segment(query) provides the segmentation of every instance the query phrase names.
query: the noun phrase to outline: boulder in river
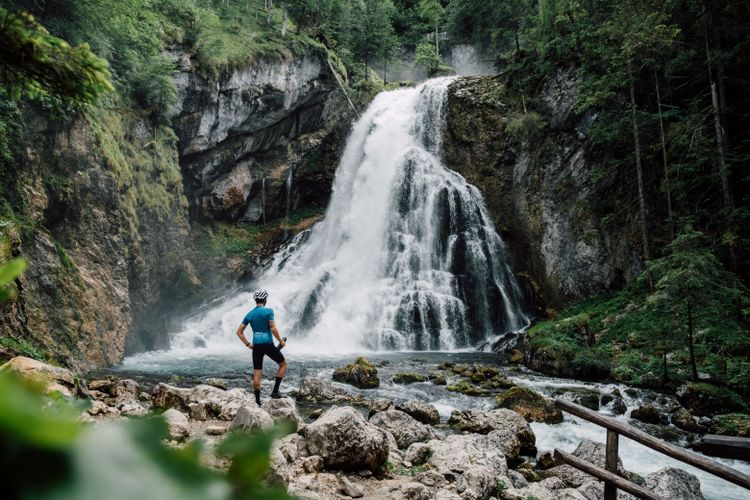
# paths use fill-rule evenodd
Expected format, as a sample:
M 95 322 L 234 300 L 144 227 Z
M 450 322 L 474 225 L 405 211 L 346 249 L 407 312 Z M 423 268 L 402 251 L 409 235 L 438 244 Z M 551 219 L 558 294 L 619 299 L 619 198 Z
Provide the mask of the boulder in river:
M 14 373 L 20 378 L 31 383 L 39 386 L 45 394 L 56 392 L 66 396 L 72 396 L 75 392 L 75 381 L 72 373 L 67 369 L 58 367 L 30 358 L 23 356 L 17 356 L 0 366 L 0 371 L 9 371 Z
M 531 422 L 558 423 L 562 422 L 563 418 L 562 412 L 554 405 L 553 401 L 530 389 L 525 387 L 513 387 L 496 397 L 496 403 L 498 408 L 508 408 L 522 415 L 526 420 Z
M 582 388 L 578 387 L 566 388 L 559 389 L 554 392 L 554 396 L 560 396 L 564 399 L 568 400 L 585 407 L 593 410 L 598 411 L 600 407 L 600 392 L 595 389 Z
M 646 488 L 660 496 L 665 500 L 703 500 L 704 498 L 701 492 L 699 479 L 695 476 L 681 469 L 668 467 L 659 470 L 650 474 L 646 477 Z
M 593 441 L 584 438 L 573 453 L 573 455 L 581 459 L 605 469 L 606 455 L 606 445 L 603 443 Z M 617 467 L 619 475 L 624 475 L 625 471 L 619 456 L 618 458 Z
M 302 379 L 296 398 L 299 401 L 317 402 L 350 403 L 361 402 L 364 400 L 361 396 L 351 393 L 343 388 L 337 387 L 318 377 L 306 377 Z
M 705 433 L 706 429 L 697 422 L 695 417 L 688 411 L 681 407 L 676 408 L 670 416 L 671 423 L 677 427 L 688 432 L 701 433 Z
M 364 357 L 358 357 L 353 363 L 337 369 L 333 372 L 333 380 L 339 382 L 350 384 L 356 387 L 366 389 L 379 387 L 380 383 L 378 376 L 378 369 Z
M 332 407 L 314 422 L 307 426 L 304 433 L 309 453 L 313 455 L 318 455 L 322 457 L 326 466 L 330 468 L 352 470 L 368 469 L 375 473 L 382 471 L 388 457 L 389 449 L 385 433 L 378 427 L 366 421 L 358 411 L 350 407 Z
M 400 372 L 393 375 L 392 382 L 399 384 L 409 384 L 419 382 L 423 382 L 427 380 L 427 377 L 419 373 L 411 372 Z
M 390 410 L 377 413 L 370 419 L 370 423 L 390 432 L 395 439 L 400 449 L 406 449 L 413 443 L 422 441 L 426 441 L 434 437 L 434 432 L 431 427 L 421 423 L 406 413 L 399 410 Z
M 408 400 L 397 404 L 396 409 L 404 412 L 420 422 L 430 425 L 437 425 L 440 421 L 440 417 L 437 409 L 432 405 L 414 400 Z
M 450 385 L 446 387 L 447 390 L 453 392 L 458 392 L 466 395 L 478 397 L 484 396 L 488 396 L 488 391 L 483 389 L 468 381 L 462 380 L 455 384 Z
M 637 408 L 636 408 L 631 412 L 630 417 L 634 419 L 639 420 L 646 423 L 657 425 L 661 424 L 662 420 L 666 420 L 659 412 L 655 406 L 648 404 L 644 404 Z

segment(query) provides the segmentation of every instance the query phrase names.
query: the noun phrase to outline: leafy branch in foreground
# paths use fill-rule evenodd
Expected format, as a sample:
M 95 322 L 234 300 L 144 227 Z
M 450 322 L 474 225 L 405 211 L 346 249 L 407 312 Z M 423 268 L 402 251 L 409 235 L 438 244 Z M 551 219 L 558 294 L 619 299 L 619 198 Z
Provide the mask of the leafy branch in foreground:
M 66 41 L 52 35 L 29 14 L 24 12 L 11 12 L 0 7 L 0 86 L 4 87 L 10 96 L 17 99 L 24 95 L 33 98 L 38 98 L 49 94 L 81 103 L 92 103 L 100 96 L 113 90 L 107 61 L 93 54 L 86 42 L 72 48 Z
M 11 373 L 3 372 L 0 376 L 0 465 L 6 474 L 3 488 L 12 498 L 55 499 L 107 498 L 114 500 L 130 500 L 134 498 L 177 498 L 189 500 L 220 499 L 288 499 L 286 492 L 278 487 L 266 487 L 265 480 L 269 464 L 269 450 L 274 438 L 288 429 L 280 427 L 272 431 L 249 435 L 233 433 L 219 447 L 220 453 L 232 461 L 228 476 L 201 464 L 202 442 L 194 441 L 181 448 L 167 446 L 168 428 L 161 417 L 88 425 L 76 420 L 86 404 L 57 397 L 42 396 L 35 388 L 26 386 Z

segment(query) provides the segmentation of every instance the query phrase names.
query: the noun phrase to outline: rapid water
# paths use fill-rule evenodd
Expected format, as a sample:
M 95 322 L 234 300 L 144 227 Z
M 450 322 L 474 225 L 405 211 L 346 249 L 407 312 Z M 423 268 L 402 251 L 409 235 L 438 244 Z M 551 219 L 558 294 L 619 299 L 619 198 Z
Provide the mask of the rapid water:
M 522 292 L 509 266 L 505 245 L 494 227 L 480 192 L 461 176 L 443 165 L 440 154 L 446 96 L 451 77 L 427 81 L 417 87 L 379 94 L 356 124 L 349 138 L 334 180 L 333 193 L 324 221 L 298 237 L 279 254 L 254 285 L 270 290 L 269 304 L 284 335 L 296 340 L 290 344 L 305 352 L 347 353 L 364 350 L 448 350 L 472 346 L 491 336 L 522 329 L 530 322 L 522 310 Z M 172 349 L 195 349 L 198 345 L 212 353 L 241 348 L 233 332 L 253 303 L 249 289 L 186 322 L 182 331 L 173 336 Z

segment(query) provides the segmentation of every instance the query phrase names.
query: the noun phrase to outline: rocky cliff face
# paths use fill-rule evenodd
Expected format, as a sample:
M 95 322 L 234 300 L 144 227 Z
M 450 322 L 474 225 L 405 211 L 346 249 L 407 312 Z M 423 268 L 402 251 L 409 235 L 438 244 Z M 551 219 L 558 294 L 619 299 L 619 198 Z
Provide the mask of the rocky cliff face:
M 24 108 L 25 134 L 22 145 L 16 148 L 13 185 L 17 187 L 16 222 L 0 226 L 3 256 L 25 255 L 30 268 L 17 282 L 18 300 L 2 307 L 0 335 L 25 340 L 47 352 L 53 360 L 81 371 L 120 362 L 126 352 L 166 347 L 167 324 L 177 306 L 197 294 L 211 294 L 210 287 L 228 284 L 241 273 L 227 271 L 221 260 L 207 258 L 197 242 L 196 223 L 201 220 L 202 235 L 211 234 L 213 221 L 256 223 L 282 217 L 295 208 L 326 205 L 341 143 L 345 137 L 351 116 L 344 106 L 324 54 L 314 53 L 272 61 L 263 61 L 227 72 L 213 82 L 197 75 L 186 55 L 174 52 L 181 68 L 174 76 L 179 99 L 172 112 L 172 127 L 155 127 L 142 120 L 101 110 L 63 122 L 52 121 L 45 113 Z
M 177 51 L 174 56 L 179 63 L 180 70 L 175 77 L 179 98 L 174 110 L 173 126 L 179 138 L 180 161 L 193 217 L 205 219 L 220 219 L 250 223 L 257 223 L 283 216 L 298 204 L 326 204 L 332 178 L 332 168 L 328 173 L 315 170 L 321 165 L 310 165 L 308 155 L 321 147 L 321 143 L 341 124 L 341 114 L 346 112 L 336 94 L 336 83 L 329 69 L 325 53 L 313 53 L 281 60 L 261 62 L 225 74 L 216 81 L 208 81 L 193 70 L 190 59 Z M 314 194 L 293 200 L 295 180 L 302 184 L 309 193 L 322 192 L 323 196 L 316 198 Z M 317 180 L 323 184 L 313 187 Z
M 515 270 L 530 280 L 544 306 L 556 308 L 571 300 L 619 287 L 639 274 L 642 264 L 637 247 L 632 242 L 637 240 L 635 210 L 629 202 L 636 199 L 622 188 L 627 172 L 604 168 L 607 153 L 594 150 L 586 134 L 596 117 L 594 113 L 576 114 L 573 109 L 578 82 L 571 73 L 560 72 L 546 84 L 537 101 L 539 114 L 528 120 L 522 128 L 515 124 L 522 118 L 513 112 L 502 84 L 492 77 L 461 78 L 450 86 L 444 146 L 446 163 L 481 189 L 497 226 L 511 249 Z

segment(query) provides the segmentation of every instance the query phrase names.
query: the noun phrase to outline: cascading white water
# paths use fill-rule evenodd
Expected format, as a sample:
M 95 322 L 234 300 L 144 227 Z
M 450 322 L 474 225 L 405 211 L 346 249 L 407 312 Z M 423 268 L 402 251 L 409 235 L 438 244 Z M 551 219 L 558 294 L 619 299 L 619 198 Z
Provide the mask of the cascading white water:
M 307 352 L 346 353 L 365 349 L 388 350 L 406 349 L 431 350 L 469 347 L 492 335 L 521 329 L 529 323 L 522 309 L 522 292 L 508 264 L 505 246 L 492 223 L 479 191 L 441 163 L 440 154 L 444 106 L 451 77 L 427 81 L 418 87 L 379 94 L 356 124 L 349 138 L 334 181 L 332 198 L 323 222 L 294 239 L 275 259 L 256 284 L 270 291 L 269 306 L 274 308 L 282 333 L 295 340 L 289 344 Z M 186 323 L 184 330 L 173 338 L 173 347 L 238 348 L 233 330 L 253 304 L 250 292 L 244 292 Z

